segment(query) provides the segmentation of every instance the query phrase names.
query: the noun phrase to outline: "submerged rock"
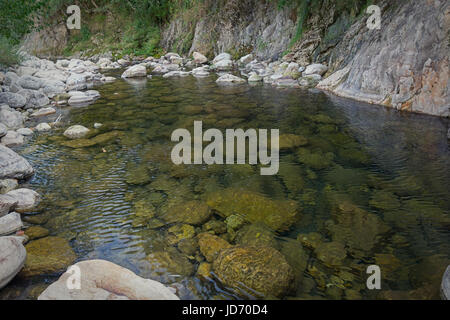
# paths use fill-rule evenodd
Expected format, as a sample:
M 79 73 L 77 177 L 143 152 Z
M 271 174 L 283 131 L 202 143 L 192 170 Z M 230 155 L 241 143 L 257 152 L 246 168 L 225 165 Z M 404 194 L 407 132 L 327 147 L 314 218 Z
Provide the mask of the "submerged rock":
M 308 140 L 304 137 L 299 135 L 291 134 L 283 134 L 279 136 L 279 148 L 280 150 L 291 149 L 308 144 Z
M 255 292 L 262 295 L 267 298 L 276 297 L 281 298 L 289 293 L 294 279 L 293 271 L 281 253 L 274 249 L 269 247 L 252 247 L 237 246 L 221 250 L 213 264 L 213 269 L 218 278 L 228 287 L 235 288 L 242 292 L 246 292 L 252 296 Z
M 70 141 L 67 141 L 60 143 L 64 146 L 74 148 L 82 148 L 95 146 L 100 144 L 104 144 L 122 135 L 122 131 L 112 131 L 106 133 L 100 134 L 90 139 L 78 139 Z
M 231 245 L 225 240 L 215 235 L 208 233 L 202 233 L 198 235 L 198 243 L 201 252 L 208 262 L 213 262 L 217 257 L 220 251 L 223 249 L 231 247 Z
M 141 278 L 131 271 L 115 264 L 104 260 L 86 260 L 73 265 L 79 268 L 81 279 L 80 285 L 81 289 L 68 289 L 67 282 L 72 274 L 71 272 L 66 272 L 55 282 L 48 287 L 38 298 L 38 300 L 178 300 L 179 298 L 168 288 L 162 284 L 153 280 Z
M 68 241 L 62 238 L 51 236 L 32 241 L 26 245 L 27 254 L 28 254 L 25 265 L 20 274 L 21 276 L 28 277 L 39 275 L 50 275 L 65 270 L 69 265 L 73 263 L 76 258 L 76 256 Z
M 0 237 L 0 289 L 6 286 L 16 275 L 22 268 L 25 262 L 26 256 L 26 251 L 20 240 L 15 237 Z
M 316 255 L 319 260 L 323 262 L 326 266 L 331 267 L 336 267 L 341 266 L 343 261 L 347 257 L 347 253 L 343 244 L 339 242 L 334 241 L 332 242 L 324 242 L 319 245 L 315 250 Z
M 193 275 L 195 271 L 194 266 L 189 260 L 174 247 L 169 247 L 162 251 L 157 251 L 150 254 L 146 259 L 151 264 L 153 269 L 164 272 L 169 272 L 184 276 L 189 276 Z
M 25 234 L 29 239 L 30 241 L 33 240 L 46 237 L 49 235 L 49 231 L 46 229 L 42 227 L 38 226 L 33 226 L 31 227 L 30 227 L 25 230 Z
M 221 215 L 227 217 L 236 214 L 240 214 L 247 222 L 261 222 L 265 224 L 274 231 L 287 231 L 291 225 L 297 221 L 298 217 L 298 207 L 296 202 L 288 200 L 273 200 L 254 192 L 248 191 L 238 188 L 229 188 L 222 191 L 213 193 L 208 197 L 207 204 Z
M 185 223 L 195 225 L 199 225 L 204 223 L 210 218 L 211 214 L 211 210 L 206 203 L 196 200 L 188 201 L 171 207 L 160 217 L 169 223 Z

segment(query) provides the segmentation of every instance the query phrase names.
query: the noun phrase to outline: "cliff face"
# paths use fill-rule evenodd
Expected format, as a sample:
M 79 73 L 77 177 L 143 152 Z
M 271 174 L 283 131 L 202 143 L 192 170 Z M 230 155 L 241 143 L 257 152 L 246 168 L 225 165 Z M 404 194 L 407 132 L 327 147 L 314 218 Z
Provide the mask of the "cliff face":
M 448 1 L 419 0 L 417 1 L 402 1 L 395 9 L 383 4 L 382 26 L 380 30 L 367 30 L 364 21 L 360 21 L 351 26 L 344 37 L 334 49 L 328 60 L 331 70 L 342 69 L 328 80 L 321 83 L 319 87 L 329 90 L 338 95 L 364 101 L 393 107 L 398 109 L 446 117 L 450 116 L 449 81 L 449 55 L 450 5 Z

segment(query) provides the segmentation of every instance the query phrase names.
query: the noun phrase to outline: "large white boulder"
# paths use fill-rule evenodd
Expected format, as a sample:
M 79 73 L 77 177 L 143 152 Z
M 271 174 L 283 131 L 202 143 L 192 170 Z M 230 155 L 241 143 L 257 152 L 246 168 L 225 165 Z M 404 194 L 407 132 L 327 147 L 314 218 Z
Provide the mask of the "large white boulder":
M 11 108 L 7 105 L 4 105 L 0 106 L 0 123 L 3 123 L 7 128 L 12 129 L 17 129 L 23 127 L 24 123 L 24 119 L 22 114 L 18 111 Z
M 26 251 L 23 245 L 20 240 L 16 237 L 0 237 L 0 289 L 6 286 L 16 275 L 23 267 L 26 259 Z
M 72 268 L 79 268 L 80 282 L 80 289 L 69 289 L 67 285 L 73 272 L 66 272 L 55 282 L 48 287 L 38 298 L 38 300 L 180 300 L 169 288 L 154 280 L 141 278 L 131 271 L 113 263 L 103 260 L 88 260 L 77 263 L 73 266 L 69 267 L 68 270 L 72 270 Z
M 224 59 L 219 61 L 213 65 L 213 68 L 219 71 L 226 71 L 231 70 L 233 66 L 233 62 L 232 61 L 228 59 Z
M 145 65 L 139 64 L 140 65 L 135 65 L 130 67 L 122 74 L 122 78 L 144 77 L 146 77 L 147 73 L 147 71 Z

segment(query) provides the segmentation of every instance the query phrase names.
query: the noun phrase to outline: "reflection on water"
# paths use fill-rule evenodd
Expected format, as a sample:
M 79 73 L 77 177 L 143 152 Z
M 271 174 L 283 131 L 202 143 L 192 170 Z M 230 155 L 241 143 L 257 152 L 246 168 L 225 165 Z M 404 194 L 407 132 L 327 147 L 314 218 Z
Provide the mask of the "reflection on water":
M 81 124 L 91 129 L 97 121 L 104 125 L 98 130 L 94 130 L 89 140 L 67 142 L 60 131 L 36 137 L 25 154 L 37 171 L 30 186 L 44 195 L 45 203 L 36 213 L 51 234 L 68 239 L 80 260 L 100 258 L 115 262 L 143 276 L 176 285 L 182 298 L 203 299 L 228 299 L 262 296 L 246 288 L 228 288 L 213 278 L 205 278 L 201 275 L 208 266 L 194 236 L 205 231 L 214 233 L 232 244 L 272 247 L 281 253 L 294 272 L 295 284 L 284 298 L 334 299 L 389 298 L 436 298 L 442 272 L 449 262 L 450 244 L 450 183 L 450 156 L 446 136 L 446 120 L 398 112 L 325 95 L 321 93 L 259 86 L 218 87 L 213 78 L 199 79 L 192 78 L 170 79 L 118 80 L 99 89 L 103 97 L 89 107 L 71 109 L 66 124 Z M 192 128 L 194 120 L 202 120 L 204 128 L 279 128 L 283 146 L 280 155 L 280 170 L 277 176 L 259 176 L 259 167 L 250 165 L 212 166 L 201 165 L 175 166 L 170 161 L 170 135 L 175 128 Z M 1 297 L 29 297 L 34 288 L 53 282 L 57 277 L 40 277 L 29 280 L 17 280 L 0 293 Z M 366 289 L 366 267 L 372 264 L 380 265 L 382 272 L 382 291 L 377 293 Z M 201 217 L 206 202 L 213 210 L 212 216 Z M 191 209 L 193 220 L 178 219 Z

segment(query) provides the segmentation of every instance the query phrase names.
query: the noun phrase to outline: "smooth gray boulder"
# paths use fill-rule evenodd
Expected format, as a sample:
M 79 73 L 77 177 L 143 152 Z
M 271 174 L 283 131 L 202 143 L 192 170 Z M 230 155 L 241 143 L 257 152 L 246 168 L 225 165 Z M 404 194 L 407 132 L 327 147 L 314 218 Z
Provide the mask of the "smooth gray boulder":
M 0 236 L 9 235 L 23 228 L 23 224 L 21 220 L 20 214 L 16 212 L 12 212 L 2 217 L 0 217 Z
M 16 237 L 0 237 L 0 289 L 6 286 L 20 271 L 23 267 L 25 263 L 26 259 L 26 251 L 21 241 Z
M 21 128 L 15 131 L 18 131 L 16 132 L 24 136 L 29 136 L 33 135 L 33 131 L 31 129 L 27 128 Z
M 304 76 L 308 75 L 317 74 L 321 76 L 325 74 L 327 72 L 328 68 L 327 66 L 320 64 L 312 64 L 307 66 L 303 73 Z
M 22 88 L 27 89 L 37 90 L 41 88 L 42 84 L 42 80 L 39 78 L 29 75 L 25 75 L 21 77 L 18 79 L 17 84 L 21 86 Z
M 450 265 L 449 265 L 444 273 L 441 285 L 441 298 L 444 300 L 450 300 Z
M 26 159 L 20 156 L 12 150 L 0 144 L 0 179 L 8 178 L 21 180 L 29 177 L 35 173 L 33 169 Z
M 45 116 L 56 113 L 56 110 L 54 108 L 50 107 L 44 107 L 46 108 L 42 108 L 37 111 L 32 113 L 30 116 L 32 117 L 36 117 Z
M 39 124 L 34 128 L 39 132 L 46 132 L 51 130 L 51 127 L 48 123 L 44 122 Z
M 24 123 L 24 118 L 22 114 L 18 111 L 11 108 L 7 105 L 4 105 L 0 106 L 0 123 L 4 124 L 7 128 L 12 129 L 17 129 L 23 127 Z
M 50 101 L 46 94 L 45 94 L 40 91 L 28 89 L 22 89 L 17 93 L 26 98 L 26 102 L 25 109 L 32 108 L 39 108 L 47 105 L 51 102 Z
M 223 60 L 231 60 L 232 58 L 230 54 L 226 53 L 222 53 L 218 55 L 213 59 L 213 64 L 215 64 Z
M 15 131 L 9 130 L 6 135 L 1 138 L 1 144 L 5 145 L 3 146 L 12 147 L 22 145 L 24 142 L 24 136 L 19 133 Z
M 0 197 L 0 217 L 2 217 L 9 213 L 9 212 L 13 211 L 17 204 L 18 204 L 18 200 L 11 196 L 6 194 L 1 194 Z
M 70 270 L 74 267 L 79 268 L 80 280 L 80 289 L 68 289 L 67 282 L 74 272 L 66 272 L 55 282 L 48 287 L 38 298 L 38 300 L 180 300 L 169 288 L 154 280 L 141 278 L 131 271 L 113 263 L 103 260 L 88 260 L 77 263 L 67 269 Z
M 23 96 L 19 94 L 10 92 L 0 92 L 0 104 L 6 104 L 11 107 L 14 108 L 20 108 L 25 106 L 27 102 L 27 99 Z
M 233 62 L 231 60 L 227 59 L 223 60 L 220 60 L 211 67 L 219 71 L 226 71 L 231 70 L 233 66 Z
M 41 198 L 39 194 L 33 190 L 25 188 L 21 188 L 19 189 L 13 190 L 7 193 L 6 195 L 10 196 L 16 200 L 17 202 L 15 209 L 16 212 L 23 213 L 31 211 L 40 203 Z
M 199 64 L 203 64 L 208 62 L 208 59 L 202 54 L 198 52 L 193 52 L 193 59 L 194 63 Z
M 236 76 L 229 74 L 224 74 L 217 79 L 216 82 L 220 84 L 220 83 L 229 84 L 235 84 L 246 83 L 246 80 Z

